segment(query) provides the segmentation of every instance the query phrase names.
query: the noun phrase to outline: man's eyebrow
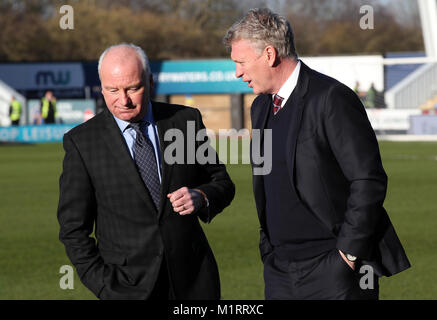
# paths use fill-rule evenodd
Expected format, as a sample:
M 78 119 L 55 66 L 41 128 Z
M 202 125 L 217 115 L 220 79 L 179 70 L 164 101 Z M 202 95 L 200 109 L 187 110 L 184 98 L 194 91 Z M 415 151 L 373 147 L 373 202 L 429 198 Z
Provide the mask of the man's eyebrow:
M 138 82 L 140 83 L 136 83 L 125 87 L 125 89 L 135 88 L 140 87 L 144 85 L 143 82 Z M 115 87 L 107 85 L 108 86 L 104 86 L 104 88 L 108 90 L 113 89 L 117 89 L 119 88 Z
M 235 63 L 239 63 L 243 62 L 241 58 L 232 58 L 231 56 L 231 60 L 235 62 Z
M 143 82 L 140 82 L 135 84 L 127 86 L 126 88 L 135 88 L 143 86 Z

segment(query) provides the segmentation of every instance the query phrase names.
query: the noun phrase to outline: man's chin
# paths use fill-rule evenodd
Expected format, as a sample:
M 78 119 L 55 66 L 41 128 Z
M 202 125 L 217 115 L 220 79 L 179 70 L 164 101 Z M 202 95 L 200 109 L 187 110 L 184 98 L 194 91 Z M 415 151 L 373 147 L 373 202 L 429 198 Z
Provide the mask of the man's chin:
M 121 120 L 128 122 L 134 122 L 138 121 L 135 119 L 139 116 L 136 114 L 134 114 L 126 112 L 120 112 L 116 114 L 113 115 L 116 117 Z
M 264 93 L 260 91 L 260 89 L 252 85 L 252 83 L 251 83 L 247 86 L 252 89 L 253 93 L 253 94 L 258 95 Z
M 255 89 L 256 88 L 252 88 L 253 94 L 258 95 L 263 93 L 261 92 L 260 91 Z
M 137 122 L 141 120 L 144 116 L 145 112 L 138 112 L 137 110 L 133 109 L 129 110 L 127 110 L 119 111 L 116 115 L 116 117 L 124 121 L 131 122 Z

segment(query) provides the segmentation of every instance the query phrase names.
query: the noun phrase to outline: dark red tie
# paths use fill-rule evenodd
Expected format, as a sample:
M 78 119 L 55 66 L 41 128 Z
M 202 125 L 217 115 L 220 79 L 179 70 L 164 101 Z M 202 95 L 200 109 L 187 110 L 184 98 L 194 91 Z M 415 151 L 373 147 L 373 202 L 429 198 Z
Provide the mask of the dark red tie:
M 273 97 L 273 112 L 275 116 L 280 109 L 281 109 L 281 105 L 283 100 L 283 98 L 276 94 Z

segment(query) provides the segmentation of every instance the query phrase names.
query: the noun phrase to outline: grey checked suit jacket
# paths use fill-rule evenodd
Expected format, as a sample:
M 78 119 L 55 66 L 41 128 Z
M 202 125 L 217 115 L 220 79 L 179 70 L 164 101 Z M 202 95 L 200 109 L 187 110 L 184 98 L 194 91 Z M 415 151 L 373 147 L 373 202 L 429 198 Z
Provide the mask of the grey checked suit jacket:
M 176 299 L 220 299 L 219 275 L 216 262 L 198 219 L 208 222 L 231 202 L 234 196 L 235 188 L 223 164 L 177 164 L 169 165 L 162 161 L 162 174 L 161 205 L 158 211 L 154 207 L 152 199 L 140 176 L 130 155 L 124 139 L 111 113 L 106 110 L 87 122 L 74 128 L 64 136 L 65 155 L 60 183 L 60 194 L 58 210 L 58 219 L 60 226 L 60 239 L 64 244 L 68 256 L 75 267 L 82 282 L 98 297 L 104 299 L 147 299 L 156 281 L 162 259 L 166 258 L 170 282 Z M 152 102 L 153 113 L 157 125 L 162 156 L 170 141 L 163 141 L 164 134 L 168 129 L 177 128 L 187 137 L 187 121 L 193 121 L 197 130 L 204 128 L 200 113 L 197 109 L 174 105 Z M 174 212 L 166 194 L 184 186 L 201 189 L 209 198 L 209 207 L 194 214 L 182 216 Z M 196 141 L 196 149 L 201 145 Z

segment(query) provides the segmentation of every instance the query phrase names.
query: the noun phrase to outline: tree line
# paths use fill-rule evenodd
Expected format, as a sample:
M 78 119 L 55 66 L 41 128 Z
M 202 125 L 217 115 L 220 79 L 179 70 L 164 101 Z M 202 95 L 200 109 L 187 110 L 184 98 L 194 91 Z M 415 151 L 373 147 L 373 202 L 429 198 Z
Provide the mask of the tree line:
M 295 40 L 298 53 L 303 56 L 354 54 L 383 54 L 387 52 L 412 51 L 423 51 L 424 47 L 417 8 L 416 0 L 406 0 L 401 2 L 370 0 L 285 0 L 281 1 L 265 0 L 121 0 L 117 1 L 101 0 L 74 0 L 70 1 L 48 0 L 2 0 L 0 4 L 0 61 L 6 62 L 25 61 L 57 61 L 76 60 L 95 61 L 106 47 L 119 42 L 132 42 L 144 48 L 151 60 L 211 58 L 228 58 L 229 54 L 222 44 L 222 39 L 227 29 L 250 8 L 268 6 L 288 18 L 295 32 Z M 71 5 L 74 10 L 74 30 L 62 30 L 58 24 L 62 16 L 58 9 L 65 4 Z M 364 30 L 360 28 L 360 6 L 371 3 L 374 15 L 374 30 Z

